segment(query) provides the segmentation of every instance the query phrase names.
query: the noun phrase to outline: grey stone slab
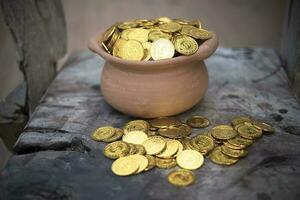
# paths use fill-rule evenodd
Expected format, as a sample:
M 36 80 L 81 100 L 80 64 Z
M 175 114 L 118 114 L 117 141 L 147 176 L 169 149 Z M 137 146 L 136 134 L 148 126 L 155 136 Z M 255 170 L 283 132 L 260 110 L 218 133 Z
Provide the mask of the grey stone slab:
M 21 135 L 15 147 L 16 155 L 12 156 L 0 177 L 0 197 L 7 199 L 185 199 L 189 200 L 206 199 L 300 199 L 300 175 L 300 107 L 289 90 L 287 78 L 276 53 L 272 49 L 248 48 L 235 49 L 219 48 L 213 56 L 206 61 L 209 73 L 209 88 L 204 99 L 192 109 L 178 116 L 182 120 L 193 114 L 201 114 L 207 116 L 213 125 L 230 122 L 231 118 L 235 116 L 248 115 L 256 119 L 265 121 L 275 126 L 276 134 L 262 137 L 249 149 L 249 155 L 233 166 L 228 167 L 218 166 L 206 159 L 203 167 L 196 171 L 197 181 L 195 185 L 185 188 L 177 188 L 167 183 L 166 177 L 170 170 L 155 169 L 149 172 L 130 177 L 120 177 L 114 176 L 110 169 L 112 161 L 103 157 L 101 152 L 105 145 L 91 140 L 89 136 L 92 130 L 99 126 L 108 125 L 120 127 L 127 121 L 133 118 L 120 113 L 112 108 L 104 101 L 99 88 L 99 77 L 103 63 L 102 59 L 88 52 L 83 52 L 76 55 L 56 78 L 48 90 L 46 96 L 35 111 L 25 130 Z

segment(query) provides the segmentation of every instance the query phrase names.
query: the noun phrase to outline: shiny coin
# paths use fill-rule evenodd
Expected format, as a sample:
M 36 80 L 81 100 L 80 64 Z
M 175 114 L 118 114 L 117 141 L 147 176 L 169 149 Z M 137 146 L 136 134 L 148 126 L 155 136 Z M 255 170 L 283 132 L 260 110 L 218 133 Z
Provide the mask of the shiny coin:
M 143 172 L 147 167 L 148 166 L 148 162 L 149 162 L 147 158 L 145 156 L 137 154 L 133 154 L 135 155 L 126 156 L 135 160 L 134 162 L 138 163 L 139 164 L 139 168 L 138 169 L 135 173 L 136 174 Z
M 105 43 L 102 42 L 101 44 L 105 50 L 106 52 L 110 54 L 111 53 L 108 48 L 105 44 Z
M 118 25 L 119 30 L 120 29 L 129 29 L 137 27 L 138 24 L 134 22 L 124 22 Z
M 161 128 L 166 128 L 172 126 L 177 126 L 181 125 L 181 123 L 177 118 L 173 117 L 161 117 L 159 118 L 158 118 L 150 120 L 150 123 L 152 127 Z
M 181 29 L 181 25 L 179 23 L 173 22 L 168 22 L 170 23 L 166 23 L 159 25 L 160 30 L 162 30 L 164 32 L 170 33 L 179 31 Z
M 145 51 L 143 61 L 149 61 L 147 60 L 151 59 L 151 52 L 150 54 L 152 43 L 148 42 L 145 42 L 141 44 L 143 45 Z
M 222 140 L 227 140 L 235 137 L 236 135 L 237 137 L 237 132 L 233 129 L 234 128 L 228 125 L 219 125 L 214 127 L 213 127 L 211 131 L 212 136 L 217 139 Z
M 169 158 L 173 156 L 173 155 L 177 153 L 179 146 L 179 145 L 177 140 L 169 139 L 164 139 L 166 142 L 166 146 L 165 150 L 158 154 L 156 156 L 160 158 Z
M 160 158 L 156 157 L 155 159 L 156 165 L 158 168 L 167 169 L 172 168 L 176 166 L 176 160 L 172 158 Z
M 103 36 L 103 42 L 106 42 L 113 34 L 116 29 L 116 26 L 114 25 L 112 26 L 108 29 L 106 31 Z
M 123 130 L 118 128 L 115 128 L 115 132 L 113 136 L 109 138 L 101 140 L 104 142 L 113 142 L 118 140 L 122 138 L 123 134 Z
M 245 122 L 251 122 L 251 119 L 248 117 L 235 117 L 237 118 L 233 118 L 231 122 L 233 126 L 235 126 L 239 124 L 243 124 Z
M 164 59 L 171 58 L 174 56 L 175 50 L 174 46 L 170 40 L 162 38 L 160 38 L 152 43 L 151 50 L 151 56 L 153 59 L 154 60 L 159 60 Z
M 128 133 L 123 135 L 122 140 L 125 142 L 135 144 L 142 144 L 148 137 L 146 133 L 142 131 L 130 131 L 132 132 L 128 132 Z
M 243 145 L 233 145 L 227 141 L 222 143 L 224 144 L 223 145 L 231 149 L 237 150 L 241 150 L 247 147 Z
M 144 56 L 144 49 L 142 45 L 139 41 L 133 40 L 128 40 L 122 47 L 119 51 L 118 55 L 122 58 L 127 60 L 131 60 L 140 61 Z
M 197 116 L 193 116 L 187 120 L 187 124 L 192 127 L 195 128 L 204 128 L 208 126 L 210 125 L 208 124 L 210 124 L 208 119 L 207 118 L 202 116 L 196 115 Z
M 118 159 L 114 161 L 112 165 L 112 169 L 113 173 L 119 176 L 126 176 L 131 175 L 135 173 L 139 170 L 140 165 L 135 158 L 130 156 L 126 156 Z
M 193 170 L 197 169 L 202 166 L 204 162 L 204 158 L 202 154 L 197 151 L 193 150 L 184 150 L 177 156 L 176 161 L 178 165 L 182 168 L 186 169 Z
M 103 139 L 107 139 L 111 137 L 115 134 L 115 128 L 110 126 L 105 126 L 107 127 L 102 127 L 98 128 L 91 134 L 91 138 L 96 141 L 102 141 Z
M 233 149 L 232 149 L 228 147 L 223 145 L 222 147 L 221 145 L 221 152 L 230 157 L 236 158 L 245 157 L 247 155 L 247 151 L 242 149 L 241 150 Z
M 147 171 L 154 168 L 156 165 L 155 157 L 150 155 L 145 155 L 145 156 L 148 160 L 148 165 L 145 170 L 146 171 Z
M 143 120 L 134 120 L 129 122 L 124 126 L 123 131 L 124 129 L 124 134 L 126 134 L 132 131 L 142 131 L 146 133 L 148 132 L 149 127 L 149 123 Z
M 163 31 L 157 30 L 154 30 L 150 31 L 148 38 L 149 36 L 149 40 L 151 40 L 153 42 L 161 38 L 167 39 L 171 39 L 172 36 L 170 34 L 162 32 Z
M 183 187 L 186 186 L 193 184 L 195 181 L 195 176 L 193 172 L 188 170 L 182 169 L 177 170 L 173 171 L 168 174 L 168 182 L 172 184 L 172 185 L 179 186 Z
M 266 123 L 262 122 L 254 121 L 252 123 L 256 128 L 260 129 L 265 133 L 272 133 L 274 132 L 274 128 L 270 125 Z
M 253 142 L 253 140 L 251 140 L 238 136 L 234 138 L 228 140 L 228 144 L 229 143 L 235 146 L 246 146 L 244 147 L 251 145 Z
M 178 36 L 177 35 L 174 39 L 174 42 L 175 50 L 180 53 L 184 55 L 191 55 L 197 52 L 198 48 L 198 43 L 192 38 L 188 36 L 182 35 Z
M 197 150 L 203 154 L 205 155 L 209 152 L 214 148 L 214 141 L 211 137 L 204 135 L 200 135 L 196 136 L 196 137 L 192 139 L 192 142 L 193 146 L 196 146 Z
M 222 153 L 221 148 L 222 147 L 216 147 L 212 152 L 209 157 L 211 161 L 217 164 L 222 165 L 230 165 L 235 164 L 238 160 L 237 158 L 233 158 L 226 155 Z
M 180 141 L 178 141 L 178 150 L 174 156 L 171 157 L 177 157 L 184 149 L 184 147 Z
M 127 41 L 124 39 L 121 38 L 117 40 L 113 47 L 113 56 L 115 56 L 120 57 L 119 52 L 120 50 Z
M 182 124 L 176 127 L 180 127 L 179 128 L 183 133 L 184 137 L 185 137 L 189 136 L 192 132 L 192 128 L 186 124 Z
M 178 127 L 176 127 L 172 126 L 167 128 L 161 129 L 159 129 L 158 132 L 159 135 L 170 138 L 181 138 L 185 136 L 186 136 L 184 131 Z
M 190 35 L 196 39 L 200 39 L 204 40 L 209 39 L 212 37 L 212 33 L 211 33 L 208 31 L 203 29 L 199 29 L 195 28 L 197 29 L 191 29 L 189 33 Z
M 129 143 L 127 143 L 129 147 L 129 151 L 128 155 L 133 155 L 137 153 L 138 149 L 137 150 L 136 145 Z
M 148 40 L 149 30 L 140 28 L 136 28 L 134 29 L 128 33 L 128 39 L 131 40 L 136 40 L 142 43 L 145 42 L 149 41 Z
M 262 136 L 262 130 L 258 129 L 255 127 L 251 125 L 245 125 L 244 123 L 244 125 L 238 128 L 238 132 L 240 136 L 247 139 L 252 139 L 250 140 L 256 139 Z
M 109 144 L 104 148 L 104 155 L 109 158 L 112 159 L 117 159 L 117 158 L 126 156 L 129 152 L 129 145 L 124 142 L 120 141 L 116 141 Z
M 129 40 L 128 35 L 133 29 L 125 29 L 127 30 L 123 30 L 121 33 L 121 38 L 127 40 Z
M 155 155 L 160 153 L 166 148 L 166 144 L 165 139 L 159 136 L 153 136 L 144 141 L 142 145 L 144 146 L 148 155 Z

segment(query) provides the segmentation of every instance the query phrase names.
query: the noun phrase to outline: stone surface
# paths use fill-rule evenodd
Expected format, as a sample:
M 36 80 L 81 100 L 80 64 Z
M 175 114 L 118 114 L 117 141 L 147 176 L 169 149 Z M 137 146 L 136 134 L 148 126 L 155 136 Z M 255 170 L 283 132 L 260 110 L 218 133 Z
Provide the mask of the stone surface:
M 104 100 L 99 90 L 99 75 L 104 61 L 92 53 L 84 52 L 73 55 L 62 72 L 57 77 L 48 90 L 45 97 L 35 111 L 25 130 L 21 135 L 15 147 L 16 154 L 9 160 L 0 178 L 0 199 L 123 199 L 185 199 L 189 200 L 206 199 L 300 199 L 300 107 L 289 90 L 287 78 L 276 53 L 269 49 L 233 49 L 219 48 L 213 56 L 206 61 L 209 72 L 209 88 L 203 101 L 190 110 L 177 116 L 183 120 L 192 114 L 201 114 L 209 118 L 212 124 L 229 123 L 231 118 L 235 116 L 248 115 L 256 119 L 268 122 L 275 127 L 276 133 L 262 138 L 249 148 L 249 155 L 233 166 L 229 167 L 218 166 L 206 159 L 203 167 L 196 171 L 197 183 L 187 188 L 177 188 L 167 183 L 166 175 L 172 170 L 155 169 L 145 173 L 130 177 L 117 177 L 110 170 L 112 161 L 103 157 L 102 150 L 105 144 L 92 141 L 88 135 L 98 126 L 109 125 L 120 127 L 131 118 L 111 108 Z

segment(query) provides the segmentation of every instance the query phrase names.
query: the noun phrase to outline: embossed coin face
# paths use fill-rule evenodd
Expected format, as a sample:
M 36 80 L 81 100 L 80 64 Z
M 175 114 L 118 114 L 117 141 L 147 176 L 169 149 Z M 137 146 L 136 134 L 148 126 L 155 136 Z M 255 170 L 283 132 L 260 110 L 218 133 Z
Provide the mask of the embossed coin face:
M 168 182 L 172 184 L 172 185 L 179 186 L 186 186 L 190 185 L 195 182 L 195 176 L 193 172 L 188 170 L 182 169 L 178 169 L 180 170 L 176 170 L 169 173 L 168 178 Z
M 114 161 L 112 165 L 112 169 L 113 173 L 119 176 L 127 176 L 136 173 L 139 169 L 140 166 L 136 158 L 130 156 L 126 156 L 118 159 Z
M 131 60 L 140 61 L 144 56 L 144 49 L 142 45 L 139 41 L 133 40 L 128 40 L 122 47 L 119 51 L 119 53 L 118 53 L 120 57 L 127 60 Z
M 179 35 L 174 38 L 174 44 L 176 51 L 184 55 L 191 55 L 197 52 L 198 48 L 198 43 L 192 38 L 188 36 L 183 35 Z
M 198 151 L 205 155 L 206 154 L 211 151 L 214 147 L 214 141 L 211 137 L 204 135 L 199 135 L 192 139 L 192 145 L 196 147 Z
M 146 133 L 148 132 L 149 127 L 149 123 L 143 120 L 134 120 L 129 122 L 124 126 L 124 128 L 123 129 L 125 134 L 126 134 L 132 131 L 142 131 Z
M 175 50 L 174 46 L 170 40 L 162 38 L 160 38 L 152 43 L 151 50 L 151 56 L 153 59 L 154 60 L 159 60 L 164 59 L 171 58 L 174 56 Z
M 98 128 L 91 134 L 91 138 L 96 141 L 102 141 L 103 139 L 107 139 L 113 136 L 115 132 L 115 128 L 114 128 L 110 126 L 105 126 L 107 127 L 102 127 Z
M 248 117 L 236 117 L 231 120 L 233 121 L 231 121 L 233 126 L 235 126 L 239 124 L 243 124 L 245 122 L 251 122 L 251 119 Z
M 256 139 L 262 136 L 262 130 L 258 129 L 252 125 L 248 125 L 244 124 L 245 125 L 241 126 L 237 129 L 240 136 L 247 139 Z
M 118 128 L 115 128 L 115 132 L 113 136 L 109 138 L 104 139 L 101 141 L 106 142 L 111 142 L 119 140 L 121 137 L 122 139 L 123 134 L 123 130 Z
M 186 169 L 193 170 L 197 169 L 203 165 L 204 159 L 203 155 L 197 151 L 193 150 L 184 150 L 177 156 L 176 161 L 178 165 L 182 168 Z
M 213 127 L 211 131 L 212 136 L 216 139 L 223 140 L 227 140 L 235 137 L 236 135 L 237 137 L 237 132 L 233 129 L 234 128 L 228 125 L 219 125 L 214 127 Z
M 147 134 L 142 131 L 132 131 L 125 134 L 124 133 L 122 140 L 125 142 L 135 144 L 141 144 L 148 138 Z
M 117 159 L 117 158 L 126 156 L 129 152 L 129 145 L 124 142 L 120 141 L 116 141 L 109 144 L 104 148 L 104 155 L 109 158 L 112 159 Z
M 195 28 L 197 29 L 191 29 L 189 33 L 190 35 L 196 39 L 203 39 L 201 40 L 209 39 L 213 36 L 212 35 L 209 31 L 203 29 L 199 29 Z
M 161 153 L 166 147 L 166 143 L 164 139 L 162 137 L 158 136 L 153 136 L 144 141 L 142 145 L 144 146 L 148 155 L 155 155 Z
M 198 115 L 194 116 L 193 116 L 187 120 L 187 124 L 192 127 L 195 128 L 204 128 L 208 126 L 210 125 L 208 124 L 210 124 L 208 119 L 205 117 Z

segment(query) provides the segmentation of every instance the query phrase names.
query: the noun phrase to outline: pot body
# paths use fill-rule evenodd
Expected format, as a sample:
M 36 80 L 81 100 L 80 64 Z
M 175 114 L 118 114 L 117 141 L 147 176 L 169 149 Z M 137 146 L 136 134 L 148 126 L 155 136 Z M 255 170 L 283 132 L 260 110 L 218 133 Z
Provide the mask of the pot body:
M 175 115 L 191 108 L 201 100 L 207 90 L 208 84 L 208 74 L 204 61 L 195 60 L 191 62 L 178 64 L 166 68 L 163 66 L 159 67 L 159 66 L 154 69 L 144 70 L 139 70 L 138 67 L 128 68 L 122 66 L 114 63 L 106 61 L 102 72 L 101 81 L 101 91 L 106 101 L 114 108 L 121 112 L 132 116 L 144 118 L 153 118 L 163 116 Z

